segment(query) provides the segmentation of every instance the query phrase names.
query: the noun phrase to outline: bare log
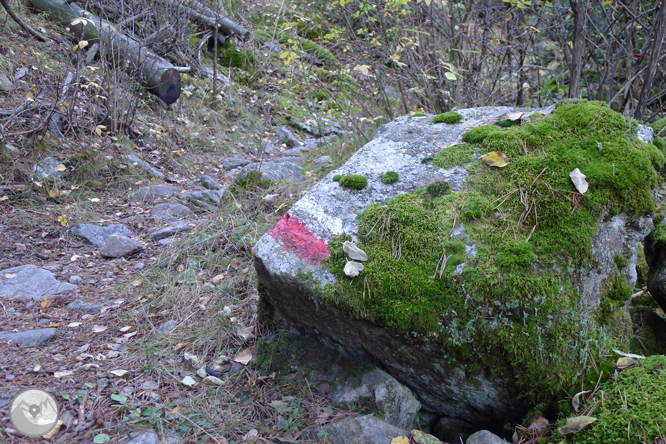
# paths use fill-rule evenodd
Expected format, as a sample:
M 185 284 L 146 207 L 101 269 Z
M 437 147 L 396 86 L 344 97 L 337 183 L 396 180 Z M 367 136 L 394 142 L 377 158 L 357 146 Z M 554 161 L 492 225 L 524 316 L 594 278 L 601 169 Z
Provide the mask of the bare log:
M 68 27 L 73 35 L 80 36 L 90 44 L 100 42 L 104 56 L 111 60 L 118 67 L 125 67 L 129 73 L 139 73 L 140 82 L 151 92 L 167 104 L 172 104 L 179 98 L 181 91 L 181 81 L 179 72 L 167 61 L 156 55 L 141 43 L 120 32 L 114 25 L 86 11 L 74 3 L 69 4 L 64 0 L 30 0 L 31 5 L 37 10 L 46 13 L 63 26 Z
M 216 25 L 216 13 L 212 9 L 196 0 L 189 1 L 177 0 L 162 0 L 178 7 L 181 11 L 187 13 L 196 21 L 209 28 L 215 29 Z M 245 41 L 249 39 L 251 34 L 249 31 L 226 17 L 219 17 L 217 21 L 218 30 L 225 36 L 235 36 Z

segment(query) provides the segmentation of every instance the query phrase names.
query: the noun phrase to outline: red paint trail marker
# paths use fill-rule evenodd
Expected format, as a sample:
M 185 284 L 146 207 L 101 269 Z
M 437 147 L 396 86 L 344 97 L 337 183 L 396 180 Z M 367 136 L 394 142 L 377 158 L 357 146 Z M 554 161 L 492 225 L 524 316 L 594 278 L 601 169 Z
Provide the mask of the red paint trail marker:
M 316 238 L 310 231 L 308 227 L 301 223 L 296 217 L 285 214 L 269 232 L 272 238 L 277 241 L 282 243 L 284 250 L 294 253 L 300 258 L 311 265 L 319 265 L 322 260 L 330 256 L 330 250 L 327 244 L 324 240 Z

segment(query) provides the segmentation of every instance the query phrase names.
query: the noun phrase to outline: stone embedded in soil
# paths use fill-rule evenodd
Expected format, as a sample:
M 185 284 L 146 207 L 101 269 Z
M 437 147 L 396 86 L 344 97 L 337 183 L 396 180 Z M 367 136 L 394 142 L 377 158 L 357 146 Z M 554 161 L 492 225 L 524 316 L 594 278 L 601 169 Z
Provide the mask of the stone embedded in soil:
M 346 240 L 343 244 L 343 251 L 348 254 L 351 259 L 358 261 L 364 261 L 364 262 L 368 260 L 367 254 L 354 243 Z
M 327 155 L 325 155 L 318 158 L 312 162 L 309 166 L 312 168 L 319 168 L 333 163 L 333 161 L 331 157 Z
M 159 388 L 159 383 L 155 381 L 144 381 L 139 388 L 142 390 L 155 390 L 155 389 Z
M 260 172 L 262 180 L 269 180 L 276 181 L 289 180 L 293 183 L 297 183 L 302 181 L 307 180 L 307 176 L 302 174 L 302 167 L 297 163 L 284 158 L 270 161 L 265 161 L 261 163 L 253 163 L 242 168 L 234 180 L 237 181 L 242 179 L 253 173 Z
M 47 298 L 51 295 L 70 292 L 76 290 L 78 287 L 69 283 L 59 282 L 51 272 L 33 265 L 25 265 L 7 269 L 0 271 L 0 297 L 19 298 L 30 298 L 38 300 L 42 300 Z
M 121 224 L 114 224 L 107 226 L 100 226 L 89 224 L 80 223 L 75 225 L 70 229 L 71 233 L 86 240 L 92 244 L 99 247 L 103 246 L 109 237 L 113 234 L 117 234 L 128 237 L 132 235 L 132 232 L 125 226 Z
M 250 161 L 246 159 L 234 158 L 225 158 L 222 162 L 223 167 L 228 170 L 229 170 L 245 166 L 251 163 Z
M 132 154 L 127 154 L 125 157 L 129 162 L 146 170 L 149 176 L 155 177 L 160 179 L 164 178 L 164 174 L 151 165 L 147 162 L 143 160 Z
M 221 199 L 227 194 L 227 190 L 224 188 L 217 190 L 207 190 L 186 192 L 179 195 L 180 199 L 196 204 L 201 204 L 212 205 L 210 204 L 218 205 Z
M 80 299 L 78 299 L 66 305 L 67 310 L 74 311 L 82 311 L 88 313 L 100 313 L 103 307 L 103 304 L 101 304 L 86 302 Z
M 101 255 L 105 257 L 118 258 L 132 255 L 145 250 L 145 246 L 139 242 L 133 239 L 116 234 L 112 234 L 107 240 L 100 250 Z
M 191 229 L 190 225 L 190 221 L 181 221 L 170 225 L 164 228 L 159 229 L 155 231 L 150 234 L 151 239 L 158 241 L 164 239 L 171 237 L 177 234 L 189 231 Z
M 410 430 L 418 426 L 418 416 L 421 405 L 411 392 L 411 391 L 401 384 L 397 380 L 381 370 L 374 370 L 362 376 L 360 383 L 353 384 L 348 382 L 335 388 L 331 398 L 334 403 L 348 407 L 362 405 L 370 403 L 376 409 L 381 412 L 385 422 L 402 429 Z
M 496 435 L 486 430 L 482 430 L 474 433 L 467 438 L 466 444 L 509 444 L 509 443 Z
M 5 341 L 10 341 L 17 344 L 27 346 L 39 346 L 44 344 L 55 337 L 56 333 L 56 328 L 43 328 L 45 329 L 31 330 L 17 333 L 5 332 L 0 332 L 0 340 Z
M 60 172 L 58 166 L 62 163 L 56 159 L 52 157 L 46 157 L 40 162 L 34 166 L 33 171 L 38 179 L 42 180 L 49 179 L 59 179 L 65 176 L 69 172 L 66 170 Z
M 177 321 L 173 320 L 168 320 L 158 327 L 157 332 L 161 334 L 167 333 L 168 332 L 172 330 L 178 324 Z
M 72 275 L 74 276 L 70 276 L 70 277 L 68 280 L 70 284 L 79 285 L 83 282 L 83 280 L 80 276 L 76 275 Z
M 321 442 L 325 441 L 332 444 L 384 444 L 391 443 L 394 438 L 402 436 L 409 440 L 410 433 L 407 431 L 394 426 L 380 419 L 373 415 L 365 415 L 340 421 L 325 425 L 321 428 L 328 434 L 323 435 L 313 431 L 308 438 Z
M 156 199 L 163 198 L 175 195 L 181 191 L 179 189 L 168 185 L 153 185 L 149 186 L 143 187 L 134 192 L 129 195 L 129 200 L 133 202 L 142 201 L 150 201 Z
M 282 126 L 276 130 L 276 135 L 279 140 L 287 145 L 287 147 L 292 148 L 299 147 L 304 144 L 290 132 L 286 127 Z
M 122 444 L 159 444 L 160 440 L 157 434 L 152 430 L 150 430 L 139 434 L 127 440 L 122 442 Z
M 345 264 L 343 272 L 349 277 L 353 278 L 358 276 L 364 269 L 364 265 L 361 263 L 353 261 L 349 261 Z
M 188 217 L 193 215 L 193 212 L 187 207 L 179 203 L 162 203 L 157 205 L 152 209 L 151 214 L 152 218 L 158 221 L 171 221 L 180 219 Z
M 14 90 L 15 88 L 14 84 L 11 81 L 4 73 L 0 73 L 0 92 L 10 92 Z
M 453 146 L 469 128 L 492 123 L 514 108 L 505 107 L 485 107 L 459 111 L 464 119 L 456 125 L 431 125 L 432 117 L 416 118 L 401 117 L 381 127 L 370 142 L 354 154 L 346 164 L 328 174 L 291 208 L 287 214 L 255 244 L 253 251 L 264 312 L 281 326 L 312 334 L 354 356 L 362 355 L 380 363 L 387 372 L 411 389 L 426 409 L 442 416 L 441 429 L 470 433 L 482 428 L 499 429 L 510 420 L 519 421 L 532 406 L 527 398 L 548 395 L 517 388 L 514 383 L 523 373 L 521 367 L 506 365 L 507 361 L 475 358 L 481 351 L 473 341 L 466 342 L 473 351 L 472 358 L 461 358 L 447 351 L 453 341 L 436 340 L 406 329 L 390 328 L 363 312 L 363 306 L 355 312 L 355 300 L 346 308 L 342 302 L 331 302 L 335 296 L 325 292 L 327 286 L 347 278 L 334 275 L 323 261 L 331 255 L 329 241 L 345 233 L 356 236 L 359 228 L 358 215 L 373 203 L 385 204 L 396 196 L 421 190 L 435 181 L 446 181 L 454 193 L 463 192 L 469 170 L 456 165 L 446 169 L 422 163 L 422 159 L 436 156 L 445 146 Z M 649 231 L 652 225 L 648 217 L 640 217 L 631 222 L 625 214 L 597 224 L 596 233 L 590 237 L 591 253 L 596 262 L 589 272 L 582 270 L 575 284 L 580 293 L 565 293 L 573 305 L 578 297 L 584 306 L 581 316 L 603 329 L 595 315 L 608 284 L 618 270 L 613 261 L 615 255 L 636 247 Z M 368 178 L 368 185 L 362 190 L 346 190 L 331 179 L 335 175 L 361 174 Z M 456 239 L 463 247 L 460 258 L 470 262 L 480 261 L 477 247 L 470 236 Z M 616 309 L 618 328 L 611 334 L 621 336 L 630 324 L 621 307 Z M 379 177 L 387 171 L 396 171 L 402 179 L 391 187 L 384 187 Z M 624 274 L 629 288 L 634 284 L 636 256 L 634 251 Z M 554 318 L 565 316 L 570 310 L 556 303 L 552 308 Z M 559 269 L 554 271 L 557 279 L 574 279 Z M 506 350 L 503 343 L 499 342 L 486 352 Z M 479 332 L 493 334 L 482 328 L 486 321 L 477 321 Z M 568 362 L 572 355 L 558 355 L 559 362 Z M 559 341 L 550 346 L 560 354 L 562 349 Z M 549 368 L 558 373 L 562 370 L 554 365 Z M 462 325 L 457 334 L 467 335 Z M 586 334 L 592 336 L 596 330 L 588 329 Z M 547 115 L 553 108 L 541 111 Z M 539 316 L 546 317 L 540 308 Z M 465 273 L 459 279 L 468 279 Z
M 220 190 L 223 188 L 215 179 L 208 175 L 203 175 L 200 179 L 200 184 L 205 188 L 212 190 Z

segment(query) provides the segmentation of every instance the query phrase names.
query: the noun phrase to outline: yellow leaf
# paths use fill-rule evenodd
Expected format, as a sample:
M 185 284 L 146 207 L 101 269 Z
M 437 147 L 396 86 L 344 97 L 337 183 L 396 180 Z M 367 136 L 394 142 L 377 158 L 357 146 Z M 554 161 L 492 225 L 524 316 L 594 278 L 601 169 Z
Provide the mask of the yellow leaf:
M 0 201 L 4 201 L 9 200 L 9 197 L 7 196 L 2 196 L 1 198 L 0 196 Z
M 58 323 L 52 323 L 47 326 L 47 327 L 52 328 L 56 328 L 60 326 L 60 324 Z
M 88 44 L 88 41 L 84 40 L 83 40 L 78 43 L 78 47 L 81 49 L 85 48 Z
M 48 307 L 49 303 L 50 305 L 50 300 L 46 299 L 48 300 L 44 300 L 40 302 L 40 305 L 44 308 Z
M 26 92 L 26 98 L 27 100 L 31 101 L 33 100 L 32 97 L 33 99 L 33 94 L 32 92 L 28 92 L 27 94 Z
M 54 190 L 49 191 L 49 196 L 53 198 L 57 197 L 58 195 L 58 191 L 54 189 Z
M 189 342 L 181 342 L 183 343 L 179 343 L 174 347 L 174 351 L 179 351 L 186 347 L 191 343 Z
M 172 151 L 173 154 L 180 156 L 181 154 L 182 153 L 178 150 Z
M 481 158 L 488 166 L 501 167 L 499 168 L 509 165 L 509 161 L 507 157 L 504 153 L 498 151 L 494 151 Z
M 79 45 L 77 45 L 79 44 L 75 45 L 72 49 L 73 52 L 75 52 L 79 49 Z
M 67 219 L 66 215 L 62 215 L 58 217 L 58 221 L 60 222 L 63 227 L 67 226 Z
M 55 169 L 56 171 L 61 172 L 66 170 L 66 166 L 63 164 L 59 164 Z
M 396 437 L 391 440 L 391 444 L 408 444 L 410 440 L 407 437 L 403 436 L 400 436 Z
M 134 287 L 138 287 L 142 285 L 143 281 L 140 279 L 136 279 L 138 280 L 134 280 L 131 285 Z
M 103 125 L 97 125 L 95 131 L 98 136 L 101 136 L 102 132 L 103 131 L 107 129 L 107 126 Z
M 246 365 L 254 358 L 250 349 L 247 349 L 237 354 L 232 360 L 233 361 L 243 365 Z

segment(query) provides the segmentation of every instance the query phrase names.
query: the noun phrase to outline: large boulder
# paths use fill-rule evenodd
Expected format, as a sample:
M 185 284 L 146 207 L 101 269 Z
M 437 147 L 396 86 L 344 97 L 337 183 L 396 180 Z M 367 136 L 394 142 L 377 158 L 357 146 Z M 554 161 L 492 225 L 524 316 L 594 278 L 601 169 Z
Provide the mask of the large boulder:
M 450 431 L 501 430 L 505 422 L 516 421 L 537 404 L 544 406 L 567 390 L 575 390 L 576 383 L 592 364 L 589 356 L 597 356 L 609 347 L 628 347 L 632 326 L 625 306 L 635 282 L 636 246 L 652 229 L 653 193 L 658 181 L 655 169 L 664 165 L 664 154 L 646 138 L 639 140 L 637 125 L 599 102 L 563 102 L 556 108 L 536 111 L 486 107 L 459 111 L 463 119 L 455 124 L 433 124 L 432 116 L 397 119 L 379 129 L 374 138 L 337 171 L 332 171 L 294 206 L 253 248 L 264 319 L 309 333 L 348 355 L 369 357 L 414 392 L 425 409 L 442 416 L 438 427 Z M 343 272 L 348 258 L 342 243 L 353 240 L 369 256 L 359 277 L 349 278 Z M 569 174 L 577 168 L 585 175 L 590 189 L 579 194 Z M 398 180 L 386 185 L 379 177 L 390 171 L 398 172 Z M 495 153 L 487 159 L 494 167 L 479 158 L 486 153 Z M 368 179 L 341 177 L 354 174 Z

